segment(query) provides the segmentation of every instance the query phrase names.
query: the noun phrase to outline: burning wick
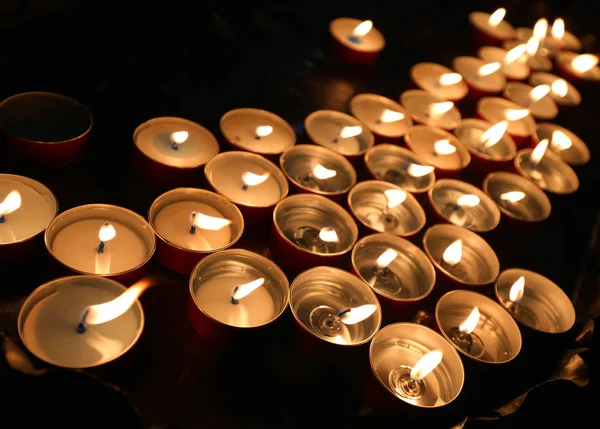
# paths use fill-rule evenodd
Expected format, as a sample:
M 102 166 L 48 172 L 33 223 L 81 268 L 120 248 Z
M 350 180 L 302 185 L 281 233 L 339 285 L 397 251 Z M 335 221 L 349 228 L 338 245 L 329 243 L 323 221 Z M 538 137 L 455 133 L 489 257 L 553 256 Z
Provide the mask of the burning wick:
M 532 170 L 535 170 L 539 164 L 545 153 L 547 149 L 549 143 L 548 139 L 543 139 L 533 150 L 530 156 L 530 165 Z
M 452 328 L 449 332 L 450 338 L 454 344 L 462 350 L 474 357 L 479 357 L 483 355 L 484 349 L 482 341 L 474 332 L 479 322 L 481 316 L 478 307 L 474 307 L 467 318 L 457 327 Z
M 565 24 L 563 19 L 561 18 L 556 18 L 551 29 L 551 34 L 554 39 L 558 40 L 562 40 L 564 36 L 565 32 Z
M 524 118 L 530 113 L 529 109 L 506 109 L 505 116 L 508 121 L 516 121 Z
M 387 204 L 387 208 L 390 209 L 395 207 L 401 204 L 405 201 L 407 197 L 407 193 L 405 191 L 398 189 L 389 189 L 383 192 L 386 198 Z
M 405 116 L 403 113 L 386 109 L 382 112 L 382 113 L 380 117 L 376 122 L 378 124 L 385 123 L 389 123 L 399 121 L 405 118 Z
M 5 216 L 15 211 L 20 208 L 22 200 L 19 192 L 14 190 L 9 193 L 0 205 L 0 223 L 5 223 Z
M 385 277 L 388 273 L 388 267 L 399 255 L 395 250 L 391 249 L 387 249 L 379 256 L 373 269 L 373 273 L 378 277 Z
M 258 140 L 269 135 L 273 132 L 273 127 L 271 126 L 260 126 L 256 128 L 255 133 L 255 139 Z
M 590 70 L 599 63 L 599 59 L 595 56 L 590 54 L 583 54 L 577 56 L 571 61 L 571 65 L 574 70 L 579 73 L 584 73 Z
M 480 140 L 484 148 L 490 148 L 501 140 L 505 133 L 508 127 L 508 121 L 501 121 L 492 126 L 485 131 L 482 135 Z
M 427 107 L 425 111 L 425 116 L 428 117 L 436 118 L 448 112 L 454 107 L 454 103 L 449 101 L 445 101 L 447 102 L 430 103 Z
M 362 43 L 364 36 L 369 33 L 373 26 L 373 21 L 367 20 L 361 23 L 355 27 L 351 35 L 348 36 L 348 40 L 353 43 L 358 44 Z
M 462 81 L 463 79 L 462 75 L 461 75 L 457 73 L 445 73 L 440 76 L 440 77 L 438 81 L 438 86 L 448 86 L 456 84 Z
M 495 12 L 491 14 L 488 20 L 488 24 L 492 27 L 497 27 L 504 18 L 506 14 L 506 9 L 504 8 L 500 8 L 495 11 Z
M 231 298 L 231 303 L 237 305 L 239 302 L 239 300 L 245 297 L 261 286 L 265 283 L 265 278 L 260 278 L 251 282 L 233 287 Z
M 525 198 L 526 194 L 520 191 L 510 191 L 500 195 L 500 199 L 504 201 L 506 206 L 511 207 L 513 203 L 520 201 Z
M 488 63 L 483 65 L 478 69 L 476 74 L 478 79 L 479 78 L 484 77 L 492 74 L 496 72 L 501 68 L 502 64 L 499 62 L 491 62 L 493 63 Z
M 509 294 L 510 305 L 509 310 L 514 314 L 516 314 L 518 310 L 518 303 L 522 298 L 524 294 L 525 279 L 524 276 L 520 276 L 514 283 L 511 287 Z
M 407 163 L 409 164 L 405 167 L 407 172 L 410 176 L 418 178 L 418 177 L 422 177 L 430 173 L 434 170 L 434 166 L 427 166 L 411 163 Z
M 527 41 L 526 46 L 526 52 L 529 57 L 532 57 L 536 55 L 538 51 L 540 43 L 539 39 L 536 38 L 536 37 L 532 37 Z
M 345 139 L 343 138 L 348 138 L 356 136 L 362 133 L 362 127 L 360 126 L 346 126 L 340 125 L 338 130 L 338 134 L 337 135 L 333 140 L 334 143 L 338 143 L 340 138 Z
M 567 82 L 563 79 L 556 79 L 551 85 L 551 90 L 553 94 L 559 97 L 564 97 L 567 95 L 568 91 L 568 86 Z
M 467 272 L 463 265 L 465 264 L 460 264 L 463 256 L 463 242 L 459 239 L 452 243 L 447 247 L 443 253 L 440 264 L 442 268 L 448 272 L 453 276 L 459 279 L 463 280 L 467 278 Z
M 337 174 L 336 170 L 327 169 L 327 168 L 322 165 L 317 163 L 314 167 L 313 170 L 313 174 L 317 179 L 324 180 L 335 177 Z
M 443 357 L 443 353 L 437 349 L 426 354 L 422 357 L 419 360 L 412 369 L 410 373 L 410 376 L 413 381 L 420 381 L 433 371 L 441 362 Z
M 255 186 L 260 184 L 266 181 L 270 175 L 269 173 L 265 173 L 261 175 L 256 174 L 251 172 L 243 172 L 242 175 L 242 179 L 243 185 L 241 189 L 245 191 L 248 190 L 249 186 Z
M 522 44 L 518 45 L 509 51 L 507 53 L 502 61 L 503 64 L 511 64 L 518 60 L 520 58 L 526 53 L 527 49 L 526 44 Z
M 551 141 L 552 145 L 558 150 L 566 150 L 572 146 L 572 141 L 564 132 L 557 130 L 552 133 Z
M 438 350 L 434 350 L 423 355 L 412 368 L 406 365 L 395 368 L 390 374 L 390 380 L 395 391 L 403 397 L 414 400 L 422 399 L 426 394 L 426 385 L 423 380 L 430 373 L 441 363 L 443 356 L 442 352 Z
M 339 321 L 347 325 L 352 325 L 360 322 L 368 318 L 376 311 L 377 307 L 372 304 L 367 304 L 358 307 L 352 308 L 346 308 L 341 310 L 337 312 L 335 318 L 331 318 L 325 323 L 330 327 Z
M 333 227 L 325 227 L 320 230 L 319 234 L 319 238 L 324 242 L 338 242 L 339 239 L 335 230 Z
M 103 253 L 105 248 L 105 244 L 116 236 L 116 231 L 113 225 L 109 222 L 105 222 L 101 227 L 99 231 L 99 237 L 100 243 L 97 249 L 97 253 Z
M 196 228 L 198 227 L 205 230 L 217 231 L 233 223 L 230 220 L 216 217 L 209 216 L 199 212 L 193 211 L 190 216 L 191 224 L 190 230 L 190 234 L 196 234 Z
M 539 101 L 551 92 L 551 87 L 548 85 L 538 85 L 530 91 L 529 96 L 530 100 L 530 104 L 533 104 Z
M 534 26 L 533 31 L 533 37 L 534 37 L 540 41 L 544 39 L 546 36 L 548 28 L 548 23 L 547 19 L 543 18 L 540 18 L 536 23 Z
M 188 140 L 189 134 L 187 131 L 179 131 L 171 134 L 172 147 L 174 150 L 178 150 L 178 146 Z
M 458 150 L 455 146 L 450 143 L 449 139 L 441 139 L 443 140 L 439 140 L 434 143 L 434 150 L 433 154 L 434 156 L 441 155 L 449 155 L 454 153 Z

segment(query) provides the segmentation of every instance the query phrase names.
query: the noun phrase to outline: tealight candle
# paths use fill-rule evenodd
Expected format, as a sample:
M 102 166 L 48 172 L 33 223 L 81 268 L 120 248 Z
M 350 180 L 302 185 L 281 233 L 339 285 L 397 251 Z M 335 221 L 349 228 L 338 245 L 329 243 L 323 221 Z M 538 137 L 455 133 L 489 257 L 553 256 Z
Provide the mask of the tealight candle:
M 502 46 L 505 50 L 509 51 L 525 43 L 526 50 L 517 61 L 528 64 L 530 70 L 533 71 L 548 72 L 552 70 L 553 66 L 552 60 L 548 57 L 546 52 L 540 48 L 540 43 L 538 39 L 532 36 L 528 41 L 522 41 L 513 39 L 504 41 Z
M 27 177 L 7 174 L 0 174 L 0 256 L 6 261 L 20 256 L 29 250 L 35 243 L 35 238 L 43 233 L 58 211 L 58 205 L 56 199 L 50 190 L 42 184 Z
M 47 227 L 45 235 L 45 243 L 50 254 L 60 263 L 70 270 L 80 273 L 117 278 L 126 282 L 139 277 L 154 253 L 156 244 L 155 234 L 144 218 L 129 210 L 121 207 L 103 204 L 91 204 L 73 208 L 58 215 Z
M 148 219 L 158 238 L 156 254 L 157 259 L 166 267 L 183 274 L 189 274 L 201 259 L 211 253 L 225 249 L 233 245 L 242 235 L 244 228 L 244 221 L 241 213 L 235 204 L 213 192 L 191 188 L 179 188 L 167 192 L 156 199 L 152 204 L 149 210 Z
M 549 95 L 555 102 L 558 106 L 578 106 L 581 102 L 581 96 L 579 92 L 572 84 L 561 78 L 549 73 L 537 72 L 531 74 L 529 81 L 530 84 L 535 87 L 542 85 L 548 85 L 551 89 Z
M 380 144 L 370 149 L 365 155 L 365 164 L 368 171 L 374 179 L 382 180 L 399 186 L 418 197 L 425 195 L 428 189 L 432 186 L 435 181 L 434 167 L 427 164 L 425 160 L 417 155 L 412 151 L 390 144 Z
M 499 70 L 510 80 L 524 80 L 529 76 L 531 71 L 528 64 L 517 60 L 526 53 L 526 44 L 520 44 L 510 50 L 506 50 L 502 48 L 493 46 L 482 46 L 477 52 L 477 56 L 488 64 L 497 62 L 501 65 Z
M 526 145 L 530 142 L 536 126 L 535 121 L 530 114 L 529 109 L 525 109 L 513 102 L 499 97 L 485 97 L 480 99 L 477 105 L 477 116 L 482 119 L 494 124 L 503 121 L 508 121 L 507 133 L 512 137 L 518 148 Z
M 312 145 L 296 145 L 285 151 L 280 158 L 281 169 L 293 186 L 299 192 L 310 192 L 329 197 L 337 201 L 341 201 L 343 197 L 357 181 L 356 171 L 352 165 L 344 156 L 328 148 Z
M 448 68 L 438 64 L 426 62 L 427 63 L 419 63 L 413 66 L 410 71 L 410 75 L 411 79 L 416 86 L 432 94 L 438 99 L 457 102 L 463 99 L 468 94 L 468 88 L 461 75 Z
M 305 129 L 308 136 L 315 144 L 331 149 L 347 157 L 352 162 L 356 163 L 363 154 L 374 145 L 375 141 L 374 135 L 370 132 L 366 125 L 355 118 L 351 116 L 341 112 L 330 110 L 320 110 L 310 114 L 305 120 Z
M 564 19 L 558 17 L 550 27 L 546 18 L 540 18 L 536 23 L 533 29 L 524 27 L 520 27 L 516 29 L 516 38 L 522 41 L 526 41 L 535 36 L 540 42 L 540 46 L 547 55 L 557 55 L 561 50 L 578 51 L 582 49 L 581 41 L 573 34 L 565 29 Z
M 443 221 L 451 223 L 455 225 L 464 227 L 476 232 L 487 232 L 493 230 L 500 223 L 500 212 L 493 200 L 478 188 L 465 182 L 449 179 L 442 179 L 437 181 L 428 193 L 430 206 L 437 217 Z
M 93 116 L 87 108 L 75 99 L 59 94 L 47 92 L 26 92 L 9 97 L 0 103 L 0 125 L 5 136 L 7 145 L 22 156 L 50 166 L 62 166 L 70 164 L 81 158 L 93 124 Z
M 274 257 L 279 260 L 281 265 L 298 272 L 319 265 L 326 265 L 335 266 L 341 264 L 345 255 L 349 252 L 354 245 L 358 237 L 358 229 L 354 220 L 341 206 L 322 196 L 316 195 L 300 194 L 287 197 L 276 206 L 273 215 L 273 225 L 271 235 L 271 250 Z
M 284 273 L 271 260 L 250 251 L 238 249 L 228 249 L 208 256 L 198 263 L 190 277 L 187 315 L 193 327 L 201 336 L 216 344 L 224 344 L 242 341 L 250 334 L 249 329 L 265 328 L 278 319 L 287 307 L 289 300 L 289 283 Z M 259 333 L 265 329 L 258 329 Z
M 528 109 L 530 113 L 535 119 L 546 120 L 554 119 L 558 113 L 558 108 L 550 94 L 552 90 L 549 85 L 539 85 L 535 87 L 519 82 L 512 82 L 508 84 L 503 93 L 505 98 L 517 104 L 523 108 Z
M 555 194 L 570 194 L 576 191 L 579 186 L 579 180 L 572 168 L 557 155 L 547 150 L 549 139 L 544 139 L 533 149 L 528 148 L 520 150 L 517 154 L 514 160 L 514 165 L 517 172 L 523 176 L 531 180 L 541 188 L 548 192 Z
M 564 161 L 573 166 L 580 166 L 586 164 L 590 158 L 590 152 L 587 146 L 579 137 L 569 130 L 563 127 L 550 123 L 541 123 L 537 125 L 534 141 L 539 142 L 547 139 L 549 143 L 547 148 L 555 153 Z
M 487 62 L 479 58 L 466 56 L 458 56 L 453 61 L 453 69 L 462 76 L 469 88 L 469 99 L 476 100 L 484 96 L 488 96 L 497 94 L 503 90 L 506 85 L 506 77 L 500 70 L 503 65 L 499 62 Z
M 361 182 L 354 186 L 348 195 L 348 206 L 350 211 L 367 233 L 378 232 L 386 232 L 405 237 L 412 237 L 422 229 L 426 221 L 425 213 L 415 197 L 401 188 L 385 181 L 373 180 Z
M 375 94 L 360 94 L 353 97 L 350 101 L 349 109 L 352 114 L 369 128 L 376 138 L 382 141 L 399 141 L 407 131 L 413 124 L 410 116 L 403 107 L 391 99 Z
M 514 359 L 521 351 L 522 339 L 519 327 L 507 311 L 495 301 L 479 293 L 465 290 L 450 291 L 439 299 L 435 311 L 435 316 L 437 324 L 443 336 L 464 356 L 477 362 L 497 364 L 504 364 Z
M 589 54 L 585 54 L 579 55 L 573 52 L 567 51 L 562 51 L 557 54 L 556 59 L 556 65 L 558 72 L 568 80 L 574 81 L 579 83 L 586 82 L 595 82 L 600 81 L 600 67 L 597 65 L 599 60 L 597 56 Z
M 296 136 L 292 127 L 282 118 L 270 112 L 264 110 L 249 108 L 240 108 L 228 112 L 220 119 L 220 129 L 225 139 L 232 145 L 235 150 L 241 150 L 256 153 L 264 156 L 276 158 L 287 149 L 296 143 Z
M 407 147 L 419 156 L 428 164 L 436 168 L 436 175 L 439 177 L 446 175 L 456 175 L 469 165 L 471 158 L 470 154 L 466 147 L 459 141 L 457 137 L 440 128 L 425 126 L 415 126 L 405 135 L 405 140 Z
M 482 188 L 498 206 L 501 212 L 510 219 L 520 222 L 532 223 L 543 221 L 550 215 L 551 209 L 551 204 L 546 194 L 531 181 L 521 176 L 512 173 L 502 172 L 494 172 L 487 175 L 483 182 Z
M 337 18 L 330 22 L 329 29 L 332 39 L 334 55 L 343 62 L 351 64 L 362 65 L 370 65 L 374 64 L 385 46 L 385 40 L 383 35 L 375 28 L 371 20 L 363 21 L 351 18 Z
M 410 113 L 414 121 L 421 124 L 435 126 L 445 130 L 452 130 L 461 122 L 461 116 L 460 112 L 451 101 L 444 101 L 423 90 L 409 90 L 401 93 L 400 100 L 402 104 Z
M 469 21 L 472 27 L 475 31 L 475 36 L 477 40 L 478 44 L 499 44 L 505 40 L 511 39 L 515 37 L 515 30 L 504 18 L 507 10 L 501 7 L 491 14 L 483 12 L 473 12 L 469 14 Z
M 408 320 L 419 308 L 425 298 L 430 294 L 434 287 L 436 278 L 434 267 L 421 249 L 403 238 L 390 234 L 379 233 L 366 236 L 357 242 L 353 249 L 351 256 L 351 261 L 353 272 L 365 281 L 373 290 L 378 297 L 383 309 L 383 317 L 387 320 Z
M 123 355 L 135 345 L 141 335 L 144 325 L 144 314 L 137 297 L 150 284 L 141 282 L 127 289 L 116 281 L 95 276 L 72 276 L 55 279 L 34 290 L 25 301 L 19 313 L 18 324 L 20 338 L 29 351 L 43 361 L 56 366 L 75 369 L 94 367 L 113 361 Z

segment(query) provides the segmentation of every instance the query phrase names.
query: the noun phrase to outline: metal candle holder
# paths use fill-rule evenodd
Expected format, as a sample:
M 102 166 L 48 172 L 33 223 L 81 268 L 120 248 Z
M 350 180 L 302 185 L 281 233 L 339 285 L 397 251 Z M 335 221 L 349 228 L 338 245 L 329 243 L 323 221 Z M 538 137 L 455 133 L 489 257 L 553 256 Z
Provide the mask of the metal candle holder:
M 563 195 L 575 192 L 579 187 L 579 180 L 577 175 L 570 166 L 557 155 L 552 152 L 547 150 L 537 165 L 532 167 L 531 157 L 533 149 L 528 148 L 519 150 L 513 162 L 516 171 L 523 176 L 533 181 L 542 189 L 553 194 Z

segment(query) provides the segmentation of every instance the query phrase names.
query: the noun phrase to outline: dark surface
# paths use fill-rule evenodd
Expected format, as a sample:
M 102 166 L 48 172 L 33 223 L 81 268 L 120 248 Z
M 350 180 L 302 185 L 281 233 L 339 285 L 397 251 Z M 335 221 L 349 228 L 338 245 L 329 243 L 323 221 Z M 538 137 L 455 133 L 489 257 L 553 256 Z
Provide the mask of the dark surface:
M 229 3 L 205 2 L 194 7 L 180 2 L 136 2 L 126 7 L 97 2 L 26 20 L 3 31 L 0 58 L 2 76 L 0 99 L 24 91 L 53 91 L 75 98 L 91 109 L 95 122 L 87 154 L 80 164 L 57 170 L 42 170 L 0 149 L 0 172 L 26 175 L 43 182 L 57 194 L 61 211 L 85 203 L 109 203 L 124 206 L 144 215 L 159 191 L 132 170 L 132 132 L 138 124 L 157 116 L 182 116 L 206 126 L 219 138 L 218 121 L 225 112 L 236 107 L 258 107 L 278 113 L 293 125 L 303 143 L 302 120 L 317 108 L 347 111 L 348 100 L 359 92 L 375 92 L 395 99 L 406 86 L 410 66 L 424 60 L 448 65 L 456 55 L 474 55 L 475 47 L 469 45 L 468 12 L 484 7 L 480 2 L 454 2 L 423 0 L 414 2 L 305 2 L 295 5 L 278 2 Z M 394 427 L 410 425 L 405 419 L 370 413 L 361 396 L 360 373 L 365 358 L 329 367 L 311 363 L 296 352 L 294 331 L 289 320 L 268 340 L 250 349 L 220 349 L 206 342 L 191 329 L 184 312 L 188 278 L 153 267 L 165 276 L 164 284 L 150 289 L 141 299 L 148 323 L 137 349 L 117 368 L 105 368 L 85 373 L 52 370 L 36 377 L 11 370 L 3 361 L 0 367 L 0 427 L 86 427 L 152 427 L 213 428 Z M 558 283 L 575 301 L 581 322 L 600 313 L 599 301 L 600 250 L 596 244 L 598 238 L 600 134 L 598 89 L 583 93 L 583 105 L 561 123 L 585 139 L 593 155 L 590 164 L 577 170 L 582 186 L 575 195 L 553 199 L 553 213 L 546 223 L 526 232 L 501 231 L 486 237 L 499 255 L 502 269 L 517 266 L 537 271 Z M 446 417 L 424 426 L 450 427 L 467 416 L 494 415 L 493 410 L 551 375 L 557 357 L 543 354 L 538 362 L 519 361 L 514 374 L 499 380 L 482 378 L 476 387 L 468 386 Z M 598 394 L 593 382 L 583 390 L 565 381 L 536 389 L 517 413 L 499 420 L 469 422 L 468 427 L 524 427 L 533 424 L 550 426 L 562 418 L 574 425 L 582 424 Z M 339 15 L 373 19 L 388 43 L 375 69 L 368 73 L 341 65 L 328 56 L 328 22 Z M 19 344 L 16 321 L 21 304 L 30 291 L 52 277 L 43 248 L 23 265 L 3 269 L 0 293 L 0 334 Z M 596 53 L 597 16 L 586 3 L 505 1 L 512 24 L 532 26 L 538 16 L 564 16 L 568 29 L 583 37 L 586 49 Z M 264 237 L 245 236 L 240 245 L 265 254 Z M 131 401 L 134 411 L 123 397 L 101 383 L 117 386 Z M 501 5 L 490 1 L 484 8 L 490 11 Z M 102 383 L 88 377 L 93 373 Z

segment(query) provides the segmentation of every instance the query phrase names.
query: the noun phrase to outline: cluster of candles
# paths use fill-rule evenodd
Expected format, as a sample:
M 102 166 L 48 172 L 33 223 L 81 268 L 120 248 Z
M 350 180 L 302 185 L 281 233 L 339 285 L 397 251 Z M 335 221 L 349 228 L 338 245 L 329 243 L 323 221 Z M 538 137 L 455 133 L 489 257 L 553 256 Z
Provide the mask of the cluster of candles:
M 520 328 L 555 334 L 569 331 L 576 319 L 570 300 L 553 281 L 525 269 L 501 270 L 495 252 L 479 234 L 495 229 L 503 217 L 525 224 L 543 221 L 550 215 L 550 195 L 575 192 L 579 184 L 572 166 L 582 165 L 590 158 L 586 145 L 571 131 L 548 122 L 537 124 L 535 119 L 552 120 L 560 108 L 579 104 L 582 96 L 568 80 L 600 80 L 596 57 L 564 50 L 581 48 L 577 38 L 564 30 L 564 23 L 557 19 L 549 33 L 547 20 L 540 20 L 533 30 L 515 29 L 504 20 L 504 8 L 490 14 L 475 12 L 469 18 L 478 38 L 499 46 L 481 47 L 477 57 L 456 57 L 452 69 L 433 63 L 416 64 L 409 73 L 417 88 L 405 91 L 398 102 L 375 94 L 359 94 L 350 101 L 350 114 L 326 110 L 311 113 L 305 120 L 306 135 L 313 144 L 297 144 L 293 128 L 281 117 L 259 109 L 236 109 L 222 116 L 220 130 L 232 150 L 220 153 L 218 141 L 207 129 L 189 120 L 167 117 L 152 119 L 135 129 L 134 140 L 141 171 L 155 175 L 203 174 L 211 190 L 176 187 L 153 201 L 146 219 L 125 208 L 103 204 L 79 206 L 58 214 L 57 200 L 46 186 L 26 177 L 0 174 L 0 252 L 4 255 L 26 253 L 36 238 L 43 234 L 48 252 L 63 266 L 80 275 L 59 278 L 36 289 L 25 302 L 17 320 L 20 336 L 30 352 L 48 363 L 67 368 L 86 368 L 110 362 L 131 349 L 143 331 L 144 315 L 137 298 L 151 283 L 141 278 L 152 257 L 171 270 L 190 276 L 187 314 L 195 330 L 214 343 L 228 343 L 249 330 L 269 327 L 290 306 L 300 335 L 323 346 L 341 349 L 370 344 L 371 369 L 379 386 L 397 402 L 420 408 L 441 407 L 455 400 L 465 382 L 462 358 L 484 363 L 506 363 L 516 358 L 521 348 Z M 341 18 L 330 23 L 336 53 L 343 62 L 373 64 L 386 42 L 370 21 Z M 83 134 L 34 150 L 36 143 L 16 128 L 4 127 L 8 142 L 29 142 L 27 154 L 60 164 L 75 158 L 90 128 L 82 127 Z M 247 225 L 253 228 L 272 219 L 269 246 L 274 260 L 234 247 Z M 407 321 L 435 288 L 442 293 L 435 308 L 435 330 L 415 323 L 393 323 L 381 329 L 382 320 Z M 457 105 L 463 98 L 477 101 L 477 119 L 463 119 Z M 456 179 L 467 168 L 483 179 L 481 188 Z M 21 102 L 18 95 L 2 102 L 0 111 L 18 110 Z M 546 65 L 553 57 L 563 78 L 549 74 Z M 291 284 L 278 265 L 297 275 Z M 478 292 L 493 284 L 493 299 Z M 427 220 L 440 221 L 421 234 Z M 42 93 L 43 100 L 66 98 Z M 349 255 L 349 271 L 340 270 Z M 531 86 L 517 81 L 528 78 Z

